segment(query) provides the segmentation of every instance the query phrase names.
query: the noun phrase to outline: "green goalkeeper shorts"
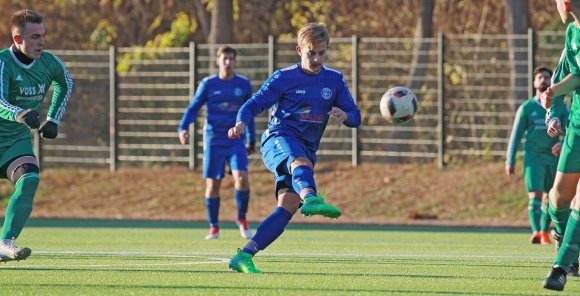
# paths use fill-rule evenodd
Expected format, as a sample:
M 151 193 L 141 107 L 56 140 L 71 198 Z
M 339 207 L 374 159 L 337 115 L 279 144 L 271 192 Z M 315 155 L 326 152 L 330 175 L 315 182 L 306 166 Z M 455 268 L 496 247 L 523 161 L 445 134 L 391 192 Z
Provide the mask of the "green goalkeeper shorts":
M 12 160 L 20 156 L 29 155 L 35 155 L 33 151 L 31 142 L 29 137 L 22 139 L 16 139 L 12 141 L 6 142 L 4 143 L 5 145 L 0 146 L 0 167 L 4 167 Z M 6 171 L 0 171 L 0 178 L 6 178 Z
M 554 182 L 558 162 L 558 158 L 550 153 L 542 153 L 526 152 L 524 155 L 524 175 L 526 187 L 528 192 L 537 191 L 549 192 Z
M 580 131 L 570 125 L 566 133 L 558 165 L 558 172 L 567 173 L 580 173 Z

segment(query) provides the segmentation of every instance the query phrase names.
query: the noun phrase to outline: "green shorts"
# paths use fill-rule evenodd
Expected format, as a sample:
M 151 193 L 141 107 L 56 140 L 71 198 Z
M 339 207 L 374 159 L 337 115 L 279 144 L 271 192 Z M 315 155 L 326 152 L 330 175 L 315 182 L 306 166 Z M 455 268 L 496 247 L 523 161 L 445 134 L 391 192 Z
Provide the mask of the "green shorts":
M 524 175 L 526 187 L 528 192 L 537 191 L 549 192 L 554 182 L 558 162 L 558 158 L 551 154 L 541 153 L 532 153 L 528 152 L 524 154 Z
M 558 166 L 558 172 L 567 173 L 580 173 L 580 133 L 577 129 L 570 126 L 567 131 L 564 140 L 564 142 L 560 156 Z
M 22 139 L 16 139 L 12 141 L 4 143 L 0 147 L 0 178 L 6 178 L 6 169 L 10 162 L 15 159 L 21 156 L 30 155 L 35 156 L 30 139 L 30 138 L 26 138 Z

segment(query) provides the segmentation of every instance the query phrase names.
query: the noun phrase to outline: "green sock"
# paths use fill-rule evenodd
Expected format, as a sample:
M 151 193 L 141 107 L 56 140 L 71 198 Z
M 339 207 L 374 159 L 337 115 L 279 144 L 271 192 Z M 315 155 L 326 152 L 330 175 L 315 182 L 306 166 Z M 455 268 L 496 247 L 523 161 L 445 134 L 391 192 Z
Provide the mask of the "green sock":
M 541 208 L 541 227 L 540 231 L 544 232 L 548 232 L 550 223 L 551 221 L 550 216 L 548 212 L 548 203 L 542 203 Z
M 532 231 L 535 232 L 539 231 L 541 226 L 541 199 L 531 198 L 529 200 L 528 211 L 528 213 L 531 225 Z
M 565 233 L 566 226 L 568 222 L 568 218 L 570 217 L 570 209 L 568 208 L 559 209 L 555 209 L 551 203 L 550 202 L 548 209 L 549 213 L 555 228 L 556 232 L 561 235 Z
M 15 185 L 15 191 L 9 201 L 7 208 L 3 226 L 2 227 L 2 233 L 0 239 L 8 239 L 17 238 L 21 232 L 32 211 L 33 199 L 37 189 L 40 179 L 39 175 L 36 173 L 28 173 L 20 178 Z
M 579 254 L 580 238 L 580 233 L 579 229 L 580 225 L 579 221 L 580 219 L 580 211 L 576 210 L 573 210 L 568 221 L 562 245 L 557 255 L 554 265 L 557 265 L 564 269 L 564 270 L 569 271 L 569 267 L 572 263 L 577 262 Z

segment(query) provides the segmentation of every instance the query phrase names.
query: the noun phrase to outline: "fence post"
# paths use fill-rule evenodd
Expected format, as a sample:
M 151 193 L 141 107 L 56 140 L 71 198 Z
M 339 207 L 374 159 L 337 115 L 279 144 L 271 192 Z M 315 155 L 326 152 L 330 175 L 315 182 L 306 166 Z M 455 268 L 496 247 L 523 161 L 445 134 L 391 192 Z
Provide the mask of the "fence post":
M 445 162 L 444 158 L 445 152 L 445 138 L 444 129 L 445 127 L 444 100 L 444 37 L 443 32 L 438 32 L 438 59 L 437 63 L 438 73 L 438 125 L 438 136 L 439 140 L 438 147 L 438 167 L 441 168 L 445 167 Z
M 271 75 L 275 70 L 275 41 L 273 36 L 269 34 L 268 39 L 268 75 Z
M 534 76 L 533 72 L 535 67 L 534 60 L 534 54 L 535 56 L 534 47 L 534 39 L 533 30 L 532 28 L 528 28 L 528 76 L 529 74 L 528 83 L 528 97 L 533 97 L 535 93 L 533 86 Z
M 197 70 L 196 68 L 197 50 L 195 42 L 190 42 L 189 45 L 189 96 L 191 98 L 195 95 L 196 83 L 196 74 Z M 193 171 L 196 167 L 197 141 L 196 142 L 197 136 L 196 121 L 193 121 L 189 128 L 190 139 L 189 144 L 189 169 Z
M 351 92 L 353 99 L 356 104 L 357 101 L 359 88 L 358 85 L 359 84 L 358 79 L 358 39 L 357 35 L 353 35 L 351 39 L 352 49 L 351 55 L 352 57 L 351 70 L 352 88 Z M 358 128 L 351 128 L 351 148 L 351 156 L 352 166 L 354 167 L 358 166 L 359 159 L 358 132 Z
M 110 106 L 109 110 L 110 114 L 109 127 L 110 151 L 109 153 L 110 163 L 110 169 L 112 172 L 116 171 L 117 163 L 117 122 L 116 118 L 117 106 L 116 83 L 116 50 L 115 46 L 111 45 L 109 47 L 109 94 Z

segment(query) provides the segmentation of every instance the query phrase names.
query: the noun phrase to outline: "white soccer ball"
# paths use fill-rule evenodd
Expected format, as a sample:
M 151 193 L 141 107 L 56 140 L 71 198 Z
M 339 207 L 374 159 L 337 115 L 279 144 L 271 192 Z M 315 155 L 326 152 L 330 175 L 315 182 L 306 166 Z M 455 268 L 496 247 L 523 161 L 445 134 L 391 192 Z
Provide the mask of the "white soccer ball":
M 389 123 L 400 124 L 408 121 L 414 117 L 418 108 L 418 100 L 415 94 L 408 88 L 399 86 L 389 89 L 382 97 L 380 103 L 380 110 L 382 115 Z

